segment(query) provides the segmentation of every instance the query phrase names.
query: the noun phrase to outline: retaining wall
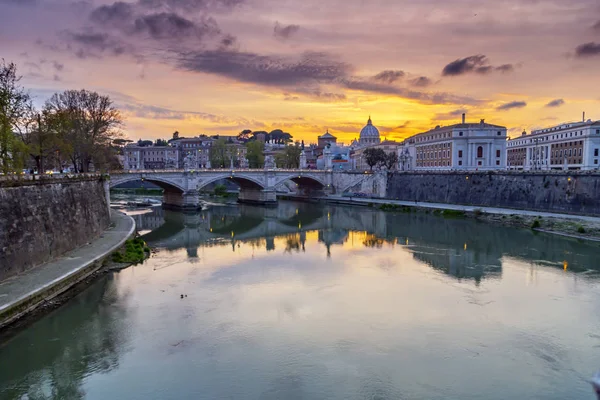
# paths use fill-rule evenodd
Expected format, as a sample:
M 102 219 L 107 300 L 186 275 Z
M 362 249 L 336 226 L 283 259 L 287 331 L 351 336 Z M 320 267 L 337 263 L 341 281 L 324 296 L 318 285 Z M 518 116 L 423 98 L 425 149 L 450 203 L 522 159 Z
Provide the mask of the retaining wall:
M 43 263 L 50 261 L 75 248 L 83 245 L 98 237 L 110 224 L 109 205 L 107 201 L 105 182 L 100 176 L 75 176 L 70 178 L 64 177 L 40 180 L 0 180 L 0 281 Z
M 397 200 L 509 208 L 539 211 L 593 215 L 600 215 L 600 173 L 575 173 L 571 174 L 561 173 L 478 172 L 472 173 L 453 172 L 441 173 L 405 173 L 400 172 L 388 174 L 387 197 Z

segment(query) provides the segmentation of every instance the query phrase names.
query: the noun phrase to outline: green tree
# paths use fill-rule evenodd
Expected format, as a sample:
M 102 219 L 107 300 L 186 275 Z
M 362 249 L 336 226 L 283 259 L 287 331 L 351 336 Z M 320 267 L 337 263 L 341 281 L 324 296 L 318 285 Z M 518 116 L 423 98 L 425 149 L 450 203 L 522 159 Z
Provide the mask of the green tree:
M 249 164 L 249 168 L 262 168 L 264 165 L 264 142 L 254 140 L 249 142 L 246 144 L 247 150 L 247 155 L 246 155 Z
M 278 168 L 299 168 L 300 162 L 300 155 L 303 149 L 298 145 L 290 145 L 285 147 L 284 151 L 275 155 L 275 161 Z
M 382 165 L 385 161 L 386 157 L 386 154 L 383 149 L 375 148 L 368 148 L 364 150 L 363 155 L 365 161 L 372 171 L 374 166 Z
M 228 147 L 225 139 L 220 138 L 215 141 L 211 146 L 209 156 L 212 168 L 225 168 L 230 165 L 230 161 Z
M 21 77 L 17 75 L 17 66 L 13 63 L 7 63 L 3 58 L 0 62 L 0 168 L 3 173 L 7 173 L 19 171 L 23 168 L 27 150 L 27 146 L 23 142 L 19 140 L 18 132 L 27 116 L 28 109 L 32 108 L 30 96 L 19 83 Z

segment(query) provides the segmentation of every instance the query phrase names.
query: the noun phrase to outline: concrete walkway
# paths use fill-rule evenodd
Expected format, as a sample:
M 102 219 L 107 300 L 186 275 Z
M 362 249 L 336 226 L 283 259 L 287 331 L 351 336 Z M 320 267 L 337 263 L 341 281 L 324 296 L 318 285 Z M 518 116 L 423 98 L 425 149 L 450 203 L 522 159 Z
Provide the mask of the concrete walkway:
M 519 215 L 548 218 L 556 218 L 595 222 L 600 223 L 600 217 L 587 216 L 570 214 L 565 214 L 513 209 L 491 207 L 458 205 L 439 203 L 413 202 L 388 199 L 378 199 L 335 196 L 326 196 L 324 200 L 349 204 L 364 205 L 369 203 L 378 204 L 393 204 L 397 205 L 437 209 L 459 210 L 460 211 L 472 212 L 476 210 L 480 210 L 484 213 L 506 215 Z
M 19 318 L 44 302 L 63 292 L 101 267 L 102 260 L 124 244 L 135 232 L 135 222 L 131 217 L 111 209 L 111 225 L 99 238 L 84 246 L 78 248 L 53 261 L 29 270 L 19 275 L 10 278 L 0 283 L 0 327 L 5 325 Z

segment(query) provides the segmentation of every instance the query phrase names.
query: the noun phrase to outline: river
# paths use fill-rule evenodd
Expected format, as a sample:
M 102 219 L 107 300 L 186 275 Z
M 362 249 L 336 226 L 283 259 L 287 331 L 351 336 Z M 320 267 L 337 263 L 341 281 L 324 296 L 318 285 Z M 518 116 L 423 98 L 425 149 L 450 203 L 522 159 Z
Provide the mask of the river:
M 370 209 L 281 202 L 277 208 L 218 205 L 192 215 L 153 209 L 149 213 L 133 215 L 144 238 L 157 251 L 146 263 L 104 276 L 66 304 L 0 344 L 0 399 L 444 399 L 593 399 L 588 379 L 600 366 L 600 244 L 484 224 L 471 219 L 451 219 L 428 214 L 386 213 Z

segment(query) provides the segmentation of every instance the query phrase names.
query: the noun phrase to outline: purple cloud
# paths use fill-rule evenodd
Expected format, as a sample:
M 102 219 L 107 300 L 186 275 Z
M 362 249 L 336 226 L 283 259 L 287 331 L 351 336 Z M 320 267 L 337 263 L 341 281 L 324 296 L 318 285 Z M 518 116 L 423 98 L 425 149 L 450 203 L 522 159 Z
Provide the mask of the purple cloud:
M 511 64 L 506 64 L 496 67 L 489 64 L 488 58 L 483 54 L 476 55 L 456 60 L 448 64 L 443 68 L 442 75 L 445 76 L 456 76 L 474 72 L 480 74 L 487 74 L 495 70 L 504 73 L 513 71 L 515 67 Z
M 391 84 L 405 76 L 404 72 L 400 70 L 384 70 L 373 77 L 373 80 L 383 82 L 389 84 Z
M 276 22 L 274 27 L 274 31 L 273 34 L 276 38 L 283 39 L 288 39 L 299 31 L 300 27 L 299 25 L 290 24 L 290 25 L 283 26 L 278 23 L 280 22 Z
M 555 99 L 546 104 L 545 107 L 551 108 L 555 107 L 559 107 L 565 104 L 565 101 L 562 99 Z
M 514 101 L 502 105 L 497 107 L 496 110 L 501 111 L 505 111 L 518 108 L 523 108 L 527 106 L 527 103 L 523 101 Z
M 576 56 L 580 58 L 587 58 L 596 56 L 600 56 L 600 43 L 590 42 L 588 42 L 577 47 L 575 51 Z

